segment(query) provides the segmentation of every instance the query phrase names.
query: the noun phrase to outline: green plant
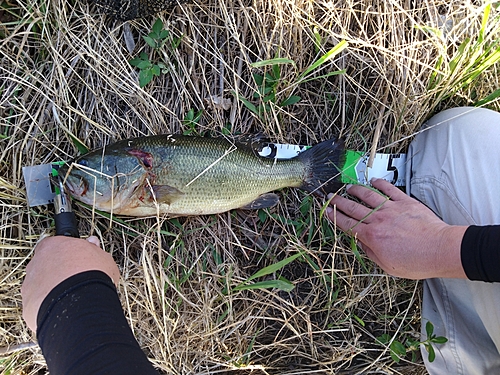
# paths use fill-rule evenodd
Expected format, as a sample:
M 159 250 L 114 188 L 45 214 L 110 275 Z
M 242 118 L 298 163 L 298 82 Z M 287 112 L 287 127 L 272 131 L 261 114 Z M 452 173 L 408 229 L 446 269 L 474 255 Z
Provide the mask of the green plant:
M 441 336 L 437 336 L 433 334 L 434 327 L 430 321 L 427 321 L 426 325 L 426 329 L 427 339 L 419 344 L 425 345 L 424 346 L 428 354 L 428 361 L 433 362 L 435 358 L 435 351 L 432 345 L 433 344 L 443 344 L 447 342 L 449 340 L 445 337 Z
M 435 64 L 433 73 L 431 74 L 427 88 L 428 92 L 434 92 L 435 96 L 432 99 L 435 104 L 453 96 L 463 89 L 470 90 L 471 98 L 476 106 L 482 106 L 495 100 L 500 96 L 500 88 L 483 98 L 477 96 L 474 89 L 474 85 L 478 80 L 479 76 L 487 71 L 500 61 L 500 42 L 496 36 L 500 29 L 499 16 L 494 20 L 497 22 L 488 22 L 491 10 L 491 3 L 485 7 L 482 19 L 481 27 L 476 38 L 466 38 L 458 47 L 450 59 L 448 58 L 447 51 L 443 49 Z M 417 27 L 421 30 L 440 39 L 443 38 L 443 32 L 439 29 L 428 27 Z M 487 29 L 492 24 L 496 26 L 489 29 Z
M 257 278 L 265 276 L 274 273 L 304 254 L 301 252 L 269 266 L 263 268 L 251 276 L 245 281 L 232 289 L 233 292 L 237 291 L 258 289 L 275 288 L 288 292 L 292 291 L 294 289 L 294 285 L 289 281 L 281 277 L 277 279 L 271 280 L 267 280 L 253 283 L 249 284 L 249 282 Z
M 256 105 L 246 98 L 234 92 L 235 97 L 243 103 L 243 105 L 262 120 L 265 118 L 265 114 L 271 111 L 275 107 L 281 108 L 298 103 L 302 98 L 292 93 L 299 84 L 314 80 L 326 78 L 335 75 L 342 74 L 346 70 L 341 70 L 329 72 L 320 76 L 313 76 L 313 73 L 322 65 L 329 61 L 348 46 L 346 41 L 342 41 L 318 59 L 303 72 L 296 75 L 295 79 L 291 82 L 287 82 L 282 78 L 281 65 L 291 65 L 296 68 L 294 60 L 278 57 L 273 59 L 260 61 L 250 65 L 254 68 L 268 68 L 262 73 L 252 73 L 257 88 L 253 95 L 253 100 L 257 101 Z M 280 90 L 281 86 L 285 88 Z
M 147 53 L 141 51 L 140 56 L 128 61 L 131 65 L 136 67 L 140 70 L 139 75 L 139 84 L 141 88 L 145 86 L 152 81 L 153 77 L 168 73 L 169 69 L 165 63 L 155 60 L 151 60 Z M 169 42 L 167 49 L 168 51 L 172 52 L 177 49 L 181 41 L 181 38 L 173 37 L 168 30 L 164 29 L 164 23 L 158 18 L 152 26 L 152 31 L 147 36 L 143 36 L 144 41 L 153 49 L 153 52 L 158 51 L 164 47 L 167 42 Z
M 426 329 L 427 339 L 421 342 L 411 339 L 404 340 L 404 343 L 396 339 L 392 339 L 390 335 L 386 333 L 376 338 L 377 342 L 383 345 L 389 344 L 390 355 L 394 362 L 399 363 L 402 358 L 404 358 L 409 351 L 412 356 L 412 362 L 416 362 L 416 354 L 421 344 L 427 350 L 429 363 L 435 361 L 435 352 L 433 344 L 445 344 L 448 340 L 446 337 L 433 335 L 434 328 L 431 322 L 426 322 Z
M 188 128 L 183 133 L 184 135 L 188 135 L 197 134 L 196 126 L 197 126 L 200 120 L 203 113 L 203 110 L 195 111 L 194 109 L 190 109 L 186 114 L 183 120 L 182 119 L 182 124 Z
M 151 62 L 147 54 L 142 52 L 139 57 L 133 59 L 128 62 L 132 65 L 140 69 L 139 78 L 139 84 L 141 88 L 146 86 L 149 82 L 150 83 L 154 76 L 158 76 L 162 73 L 166 73 L 169 71 L 164 64 L 160 62 L 156 63 Z

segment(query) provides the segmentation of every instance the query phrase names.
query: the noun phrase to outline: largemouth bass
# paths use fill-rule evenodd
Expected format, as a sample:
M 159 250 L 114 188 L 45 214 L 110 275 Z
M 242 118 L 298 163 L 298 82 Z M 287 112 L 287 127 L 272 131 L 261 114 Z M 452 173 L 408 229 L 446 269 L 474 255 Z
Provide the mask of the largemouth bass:
M 279 200 L 278 195 L 269 192 L 286 187 L 294 187 L 321 195 L 338 190 L 341 186 L 339 175 L 345 161 L 344 145 L 342 140 L 329 140 L 318 144 L 291 159 L 273 159 L 260 156 L 255 144 L 234 142 L 224 138 L 212 138 L 176 135 L 159 135 L 123 140 L 79 157 L 69 166 L 63 166 L 59 174 L 65 177 L 66 188 L 73 197 L 100 210 L 121 215 L 142 217 L 159 214 L 171 214 L 177 216 L 215 214 L 238 208 L 256 209 L 274 206 Z

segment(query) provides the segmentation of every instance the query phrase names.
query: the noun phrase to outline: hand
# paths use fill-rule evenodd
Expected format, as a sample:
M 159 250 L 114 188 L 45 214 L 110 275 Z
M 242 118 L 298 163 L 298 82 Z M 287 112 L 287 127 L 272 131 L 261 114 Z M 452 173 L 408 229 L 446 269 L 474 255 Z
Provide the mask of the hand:
M 356 185 L 348 187 L 348 193 L 358 198 L 367 205 L 363 205 L 337 195 L 331 199 L 331 206 L 327 207 L 327 215 L 333 222 L 345 232 L 356 237 L 366 255 L 380 266 L 383 270 L 392 275 L 412 279 L 420 279 L 436 277 L 461 278 L 466 278 L 461 262 L 460 255 L 461 240 L 467 227 L 450 226 L 438 218 L 433 212 L 420 202 L 408 196 L 385 180 L 379 179 L 373 179 L 371 185 L 383 192 L 386 196 L 364 186 Z
M 29 328 L 36 332 L 37 324 L 37 314 L 42 302 L 52 289 L 66 279 L 79 273 L 92 270 L 99 270 L 105 272 L 117 286 L 120 276 L 118 268 L 111 255 L 102 250 L 99 246 L 99 240 L 95 237 L 91 237 L 87 240 L 61 236 L 44 238 L 35 246 L 35 254 L 26 268 L 26 276 L 21 289 L 23 308 L 23 317 Z

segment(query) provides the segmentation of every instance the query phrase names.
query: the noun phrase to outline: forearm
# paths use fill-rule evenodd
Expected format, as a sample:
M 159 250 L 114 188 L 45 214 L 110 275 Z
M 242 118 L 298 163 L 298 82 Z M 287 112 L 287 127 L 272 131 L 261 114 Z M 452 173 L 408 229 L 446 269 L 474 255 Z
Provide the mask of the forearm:
M 50 372 L 55 375 L 66 374 L 76 375 L 81 374 L 158 374 L 153 368 L 140 348 L 131 331 L 124 316 L 114 285 L 106 274 L 99 271 L 89 271 L 72 276 L 55 287 L 44 300 L 38 313 L 37 321 L 38 325 L 37 334 L 39 342 Z

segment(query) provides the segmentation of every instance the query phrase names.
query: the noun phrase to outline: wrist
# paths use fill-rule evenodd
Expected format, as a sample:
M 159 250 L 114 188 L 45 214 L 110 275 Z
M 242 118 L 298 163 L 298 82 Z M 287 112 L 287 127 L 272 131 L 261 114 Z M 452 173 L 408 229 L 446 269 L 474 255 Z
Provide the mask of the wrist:
M 464 226 L 446 225 L 441 231 L 440 240 L 438 241 L 437 254 L 437 273 L 436 277 L 449 278 L 458 278 L 465 279 L 467 276 L 462 265 L 461 256 L 461 246 L 464 235 L 468 227 Z

